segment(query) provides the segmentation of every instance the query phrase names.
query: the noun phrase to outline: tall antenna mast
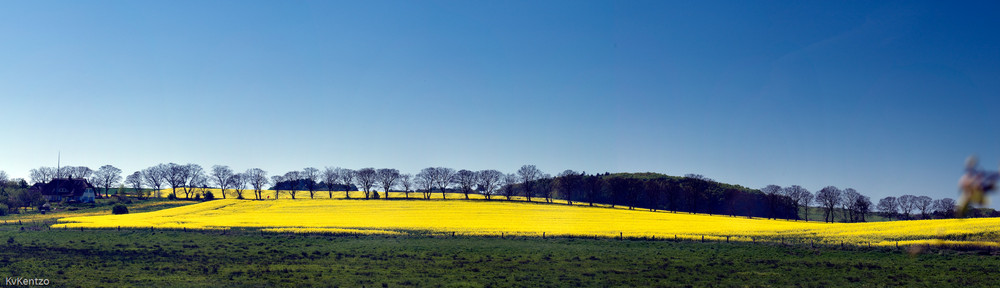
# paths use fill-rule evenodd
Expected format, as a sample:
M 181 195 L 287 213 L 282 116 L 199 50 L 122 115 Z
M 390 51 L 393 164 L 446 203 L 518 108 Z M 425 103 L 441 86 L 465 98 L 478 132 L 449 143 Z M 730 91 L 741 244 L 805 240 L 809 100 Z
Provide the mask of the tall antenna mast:
M 55 178 L 60 178 L 61 166 L 61 151 L 58 152 L 57 165 L 57 173 Z

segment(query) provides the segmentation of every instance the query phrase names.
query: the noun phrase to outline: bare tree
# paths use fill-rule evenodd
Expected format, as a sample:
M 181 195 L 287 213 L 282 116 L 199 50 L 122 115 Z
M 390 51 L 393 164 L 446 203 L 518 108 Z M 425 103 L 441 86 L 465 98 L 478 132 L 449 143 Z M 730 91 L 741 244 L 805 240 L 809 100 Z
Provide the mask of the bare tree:
M 891 219 L 895 215 L 899 209 L 899 203 L 896 197 L 889 196 L 891 197 L 886 197 L 881 199 L 875 208 Z
M 146 168 L 142 172 L 143 179 L 147 186 L 154 189 L 155 197 L 160 197 L 160 192 L 161 188 L 166 182 L 166 174 L 167 166 L 161 163 L 157 165 Z
M 313 199 L 316 191 L 318 181 L 320 180 L 321 173 L 317 168 L 311 167 L 307 167 L 300 173 L 301 177 L 305 182 L 306 187 L 309 192 L 310 198 Z
M 88 179 L 92 177 L 94 172 L 88 167 L 84 166 L 65 166 L 60 168 L 58 172 L 59 177 L 63 178 L 67 178 Z
M 71 166 L 63 166 L 59 167 L 55 167 L 55 174 L 54 179 L 59 178 L 71 178 L 76 175 L 73 175 L 74 168 Z
M 339 175 L 336 168 L 332 167 L 327 167 L 323 170 L 322 177 L 327 187 L 327 189 L 329 194 L 329 198 L 333 198 L 332 194 L 334 187 L 338 181 Z
M 859 199 L 863 196 L 854 189 L 852 188 L 847 188 L 842 191 L 841 200 L 842 212 L 844 215 L 844 221 L 849 222 L 853 221 L 856 217 L 857 208 L 856 205 Z
M 275 175 L 270 177 L 272 182 L 274 186 L 275 194 L 275 200 L 279 199 L 282 189 L 281 184 L 284 180 L 285 182 L 284 176 L 279 175 Z
M 250 177 L 248 175 L 241 173 L 237 173 L 230 177 L 231 186 L 234 190 L 238 199 L 244 199 L 243 195 L 245 190 L 246 190 L 247 186 L 250 181 Z
M 262 193 L 264 187 L 268 182 L 267 172 L 259 168 L 250 168 L 245 173 L 251 186 L 254 188 L 254 192 L 257 200 L 261 200 L 263 196 Z
M 194 195 L 188 195 L 194 193 L 193 189 L 197 188 L 207 186 L 207 177 L 204 170 L 201 166 L 197 164 L 189 163 L 189 164 L 182 166 L 183 173 L 182 174 L 184 178 L 186 183 L 183 187 L 184 188 L 185 198 L 190 198 Z
M 44 183 L 48 183 L 55 177 L 57 173 L 57 169 L 53 167 L 42 167 L 30 170 L 30 177 L 32 184 Z
M 500 171 L 494 170 L 483 170 L 476 173 L 476 178 L 481 191 L 488 201 L 490 200 L 492 195 L 496 192 L 500 183 L 501 179 L 504 175 Z
M 414 184 L 413 181 L 413 176 L 410 174 L 401 174 L 399 178 L 400 182 L 400 185 L 403 187 L 404 197 L 408 199 L 408 192 L 409 194 Z
M 573 197 L 574 193 L 580 185 L 582 180 L 582 175 L 572 170 L 566 170 L 559 174 L 558 183 L 559 191 L 567 201 L 568 205 L 573 205 Z
M 435 181 L 434 181 L 436 185 L 440 190 L 442 194 L 442 199 L 446 199 L 446 190 L 454 181 L 455 170 L 451 168 L 441 167 L 436 167 L 434 170 Z
M 768 218 L 771 219 L 777 218 L 775 216 L 776 212 L 777 196 L 783 190 L 780 186 L 771 184 L 773 185 L 768 185 L 760 189 L 761 192 L 763 192 L 766 198 L 766 202 L 768 206 Z M 693 176 L 689 178 L 694 178 Z
M 191 182 L 189 182 L 188 186 L 191 192 L 193 197 L 197 197 L 204 196 L 206 192 L 209 192 L 208 187 L 209 178 L 205 174 L 203 170 L 200 176 L 195 175 L 195 177 L 191 178 Z
M 385 194 L 385 199 L 389 199 L 389 193 L 391 189 L 395 186 L 400 177 L 400 172 L 396 169 L 387 168 L 383 168 L 376 171 L 377 181 L 381 185 L 384 190 Z M 378 193 L 374 191 L 375 198 L 378 198 Z
M 516 189 L 515 185 L 517 185 L 519 178 L 513 173 L 506 174 L 501 180 L 503 193 L 503 194 L 508 201 L 512 199 L 512 198 L 516 193 Z
M 927 196 L 919 196 L 914 199 L 914 205 L 921 213 L 922 218 L 924 219 L 928 218 L 928 213 L 932 207 L 934 200 Z
M 377 178 L 377 173 L 374 168 L 369 167 L 357 170 L 357 177 L 356 181 L 359 187 L 362 188 L 366 199 L 370 199 L 372 187 L 375 185 Z
M 466 169 L 462 169 L 457 172 L 454 177 L 455 181 L 458 185 L 468 201 L 469 195 L 472 192 L 473 188 L 476 184 L 477 180 L 475 172 Z
M 143 187 L 143 181 L 142 172 L 137 171 L 125 177 L 125 183 L 132 188 L 135 192 L 136 197 L 139 199 L 143 199 L 142 185 Z
M 74 168 L 71 166 L 63 166 L 61 167 L 56 167 L 55 175 L 54 178 L 72 178 L 75 176 L 73 173 Z M 80 177 L 75 177 L 78 178 Z
M 916 196 L 912 195 L 901 195 L 897 200 L 899 204 L 900 209 L 903 215 L 908 219 L 910 218 L 910 212 L 916 208 Z
M 186 184 L 185 166 L 174 163 L 170 163 L 166 165 L 164 172 L 165 172 L 165 180 L 169 185 L 172 190 L 171 193 L 175 198 L 177 197 L 176 190 L 180 187 Z
M 337 168 L 338 174 L 342 185 L 345 185 L 345 198 L 351 198 L 350 195 L 351 186 L 357 173 L 353 170 L 344 168 Z
M 793 185 L 788 187 L 783 188 L 783 194 L 791 199 L 793 204 L 795 207 L 796 215 L 798 215 L 799 208 L 801 204 L 803 195 L 804 197 L 804 193 L 809 191 L 798 185 Z M 807 211 L 808 213 L 808 206 Z
M 824 213 L 826 222 L 833 222 L 833 211 L 841 201 L 841 191 L 837 187 L 833 186 L 827 186 L 819 191 L 816 196 L 816 200 L 822 205 L 825 210 Z
M 430 199 L 432 190 L 435 184 L 436 176 L 436 168 L 432 167 L 422 169 L 416 176 L 415 182 L 419 187 L 423 189 L 423 193 L 424 199 Z
M 301 172 L 297 171 L 290 171 L 283 176 L 285 182 L 291 187 L 288 187 L 287 192 L 291 197 L 292 200 L 296 199 L 296 195 L 300 186 L 299 183 L 303 180 Z
M 805 208 L 805 221 L 809 221 L 809 209 L 811 204 L 812 204 L 814 197 L 812 193 L 810 191 L 803 189 L 802 195 L 800 199 L 800 205 Z
M 551 199 L 553 194 L 554 188 L 553 184 L 554 180 L 550 174 L 545 174 L 543 173 L 534 183 L 536 187 L 536 191 L 540 192 L 544 198 L 546 203 L 552 203 Z
M 854 219 L 853 217 L 851 221 L 858 222 L 866 222 L 866 215 L 870 213 L 873 205 L 869 197 L 861 195 L 861 196 L 857 198 L 852 206 Z
M 226 191 L 230 186 L 233 182 L 231 178 L 233 177 L 233 170 L 229 166 L 221 165 L 213 165 L 211 175 L 214 183 L 220 188 L 223 199 L 226 199 Z
M 525 191 L 525 195 L 528 202 L 531 202 L 531 198 L 534 192 L 532 183 L 540 177 L 542 173 L 535 165 L 523 165 L 517 172 L 522 182 L 522 187 Z
M 98 171 L 92 175 L 91 181 L 97 184 L 99 188 L 104 188 L 104 197 L 108 197 L 108 190 L 112 187 L 116 186 L 122 179 L 121 174 L 121 170 L 111 165 L 105 165 L 100 167 Z M 85 169 L 89 171 L 89 168 Z
M 935 212 L 940 213 L 945 215 L 954 214 L 955 206 L 956 208 L 956 203 L 954 199 L 950 198 L 944 198 L 935 201 L 934 208 Z

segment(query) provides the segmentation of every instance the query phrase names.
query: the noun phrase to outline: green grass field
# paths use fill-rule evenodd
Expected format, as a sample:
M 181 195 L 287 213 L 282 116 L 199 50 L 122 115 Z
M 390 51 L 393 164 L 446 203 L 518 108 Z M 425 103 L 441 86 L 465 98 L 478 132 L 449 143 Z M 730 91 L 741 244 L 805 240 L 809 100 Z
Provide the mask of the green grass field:
M 993 286 L 1000 281 L 1000 259 L 985 252 L 936 251 L 914 256 L 892 249 L 837 250 L 772 245 L 622 240 L 458 237 L 390 237 L 384 236 L 336 237 L 312 235 L 262 234 L 254 231 L 198 232 L 132 230 L 126 231 L 104 230 L 71 231 L 58 230 L 22 231 L 7 226 L 0 234 L 0 275 L 48 279 L 55 286 L 274 286 L 396 287 L 405 286 L 487 287 L 506 286 L 623 287 L 646 286 L 793 286 L 819 287 L 842 286 Z

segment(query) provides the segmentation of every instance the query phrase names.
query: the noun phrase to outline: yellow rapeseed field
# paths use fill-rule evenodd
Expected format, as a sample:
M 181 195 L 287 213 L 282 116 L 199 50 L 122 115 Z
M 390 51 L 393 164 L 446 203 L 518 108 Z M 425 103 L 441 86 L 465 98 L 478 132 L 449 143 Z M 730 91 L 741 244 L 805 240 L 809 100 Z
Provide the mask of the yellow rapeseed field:
M 464 235 L 505 235 L 556 236 L 643 237 L 670 238 L 742 241 L 779 241 L 801 243 L 847 244 L 876 246 L 922 244 L 959 245 L 973 244 L 997 246 L 1000 219 L 989 218 L 852 223 L 827 223 L 761 219 L 614 208 L 556 204 L 530 203 L 514 201 L 416 200 L 389 201 L 383 200 L 301 199 L 260 201 L 246 200 L 219 200 L 145 213 L 61 218 L 54 228 L 112 228 L 116 227 L 198 229 L 261 228 L 267 231 L 348 234 L 453 233 Z M 453 194 L 449 198 L 459 198 Z

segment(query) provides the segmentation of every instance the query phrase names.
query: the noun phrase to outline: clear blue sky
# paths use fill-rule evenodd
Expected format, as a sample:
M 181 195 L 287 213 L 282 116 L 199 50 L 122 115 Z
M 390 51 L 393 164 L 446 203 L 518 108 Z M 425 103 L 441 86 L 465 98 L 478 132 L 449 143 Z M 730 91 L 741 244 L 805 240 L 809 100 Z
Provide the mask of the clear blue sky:
M 905 194 L 956 197 L 956 183 L 966 156 L 978 153 L 987 169 L 995 170 L 1000 160 L 1000 22 L 998 2 L 884 1 L 600 1 L 46 1 L 3 1 L 0 8 L 0 168 L 15 177 L 27 177 L 29 168 L 54 165 L 61 150 L 63 165 L 115 165 L 128 173 L 159 163 L 225 164 L 240 170 L 259 166 L 272 174 L 310 167 L 393 167 L 412 174 L 427 166 L 512 171 L 531 163 L 554 175 L 565 169 L 592 172 L 659 172 L 675 175 L 699 173 L 720 181 L 754 187 L 800 184 L 814 192 L 827 185 L 854 189 L 874 199 Z

